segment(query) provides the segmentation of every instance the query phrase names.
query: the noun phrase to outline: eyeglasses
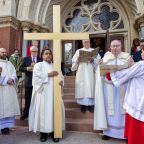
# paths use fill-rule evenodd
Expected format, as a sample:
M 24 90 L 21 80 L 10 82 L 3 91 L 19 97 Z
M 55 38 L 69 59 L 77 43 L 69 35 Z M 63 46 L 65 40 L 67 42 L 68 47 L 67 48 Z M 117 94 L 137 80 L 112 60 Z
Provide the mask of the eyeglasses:
M 120 45 L 112 45 L 109 47 L 114 48 L 116 47 L 117 48 L 122 46 Z

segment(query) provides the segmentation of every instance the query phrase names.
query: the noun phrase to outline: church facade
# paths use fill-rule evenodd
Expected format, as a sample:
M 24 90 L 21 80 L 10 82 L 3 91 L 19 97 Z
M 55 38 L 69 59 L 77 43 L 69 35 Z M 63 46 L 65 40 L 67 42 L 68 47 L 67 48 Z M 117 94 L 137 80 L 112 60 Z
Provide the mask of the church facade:
M 28 41 L 23 41 L 23 33 L 37 32 L 38 33 L 53 32 L 52 22 L 53 24 L 52 11 L 52 5 L 61 5 L 61 32 L 89 32 L 93 47 L 101 46 L 104 52 L 107 48 L 107 43 L 104 42 L 107 40 L 111 40 L 115 38 L 121 39 L 123 43 L 123 50 L 129 52 L 132 44 L 132 40 L 137 37 L 144 38 L 144 0 L 82 0 L 0 0 L 0 47 L 4 47 L 8 49 L 9 55 L 12 53 L 15 48 L 17 48 L 21 51 L 23 56 L 27 55 L 26 54 L 26 49 L 28 45 Z M 68 50 L 70 54 L 68 56 L 72 56 L 74 52 L 80 45 L 79 41 L 62 41 L 63 49 L 63 53 Z M 40 48 L 44 47 L 45 41 L 40 41 Z M 65 61 L 68 61 L 67 54 L 64 54 Z

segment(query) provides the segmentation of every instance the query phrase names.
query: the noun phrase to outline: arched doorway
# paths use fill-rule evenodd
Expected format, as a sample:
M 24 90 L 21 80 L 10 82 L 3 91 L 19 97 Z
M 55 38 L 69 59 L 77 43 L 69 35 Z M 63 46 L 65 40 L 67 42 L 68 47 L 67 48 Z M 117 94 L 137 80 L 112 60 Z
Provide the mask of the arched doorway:
M 110 0 L 92 0 L 86 1 L 82 0 L 78 2 L 68 11 L 67 11 L 63 20 L 63 32 L 89 32 L 90 34 L 91 46 L 92 47 L 94 48 L 99 47 L 102 52 L 104 53 L 108 50 L 110 41 L 116 38 L 121 40 L 123 44 L 123 50 L 126 50 L 129 37 L 129 31 L 128 26 L 129 24 L 126 18 L 126 14 L 120 4 L 114 2 Z M 82 47 L 82 45 L 81 41 L 64 41 L 63 44 L 63 62 L 65 66 L 65 67 L 69 69 L 71 65 L 71 61 L 72 57 L 76 50 Z

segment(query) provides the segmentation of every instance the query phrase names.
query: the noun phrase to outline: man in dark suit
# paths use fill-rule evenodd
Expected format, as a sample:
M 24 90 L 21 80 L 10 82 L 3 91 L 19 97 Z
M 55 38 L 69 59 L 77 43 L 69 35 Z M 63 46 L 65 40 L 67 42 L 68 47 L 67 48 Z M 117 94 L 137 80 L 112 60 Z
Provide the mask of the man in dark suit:
M 20 67 L 20 71 L 25 73 L 25 104 L 24 111 L 20 119 L 23 120 L 27 118 L 29 113 L 29 109 L 31 100 L 32 90 L 33 89 L 32 84 L 32 77 L 33 67 L 35 64 L 36 63 L 42 61 L 41 58 L 38 57 L 38 48 L 35 46 L 31 46 L 30 50 L 31 52 L 31 57 L 26 57 L 24 58 Z

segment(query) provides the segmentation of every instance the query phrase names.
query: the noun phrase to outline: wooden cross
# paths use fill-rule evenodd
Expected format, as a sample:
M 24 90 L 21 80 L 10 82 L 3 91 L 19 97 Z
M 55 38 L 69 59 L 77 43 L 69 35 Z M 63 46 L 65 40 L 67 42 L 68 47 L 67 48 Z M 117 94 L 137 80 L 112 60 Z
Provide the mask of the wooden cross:
M 87 33 L 61 33 L 60 8 L 60 6 L 58 5 L 54 5 L 53 8 L 53 33 L 24 33 L 24 39 L 27 40 L 53 40 L 53 56 L 54 66 L 54 70 L 58 71 L 59 75 L 61 72 L 61 40 L 76 40 L 89 39 L 89 34 Z M 57 138 L 62 138 L 62 109 L 61 92 L 61 88 L 59 85 L 59 83 L 61 79 L 61 75 L 56 76 L 58 77 L 54 77 L 54 137 Z

